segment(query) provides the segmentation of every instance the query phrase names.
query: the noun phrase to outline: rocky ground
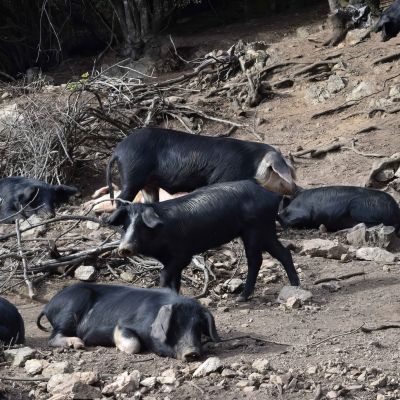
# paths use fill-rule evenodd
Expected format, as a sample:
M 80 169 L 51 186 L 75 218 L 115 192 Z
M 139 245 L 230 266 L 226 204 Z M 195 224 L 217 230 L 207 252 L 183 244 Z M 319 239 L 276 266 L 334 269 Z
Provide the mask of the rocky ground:
M 215 278 L 206 297 L 201 300 L 213 313 L 223 342 L 216 344 L 206 344 L 204 359 L 188 364 L 172 359 L 163 359 L 152 354 L 124 355 L 111 348 L 95 348 L 82 351 L 49 348 L 46 343 L 46 334 L 36 328 L 35 320 L 43 304 L 16 293 L 5 296 L 18 305 L 26 323 L 27 349 L 6 351 L 4 360 L 0 360 L 0 395 L 7 399 L 122 398 L 169 399 L 201 398 L 262 399 L 400 399 L 399 331 L 396 327 L 365 332 L 365 328 L 378 328 L 382 325 L 400 325 L 400 256 L 398 244 L 392 234 L 380 228 L 368 232 L 360 226 L 355 231 L 333 234 L 322 231 L 280 231 L 280 238 L 291 248 L 304 292 L 293 292 L 278 301 L 279 294 L 288 281 L 281 267 L 266 255 L 254 295 L 248 303 L 235 303 L 235 284 L 240 285 L 246 271 L 239 244 L 226 247 L 211 259 Z M 247 125 L 235 132 L 234 137 L 263 141 L 280 147 L 284 155 L 331 144 L 336 140 L 348 143 L 338 151 L 329 153 L 323 158 L 294 157 L 299 184 L 306 187 L 333 184 L 364 185 L 376 159 L 371 154 L 389 157 L 400 151 L 400 141 L 397 104 L 400 100 L 399 37 L 382 44 L 376 34 L 358 44 L 357 31 L 345 43 L 334 48 L 323 48 L 322 44 L 329 34 L 320 22 L 315 22 L 315 13 L 293 17 L 288 34 L 284 35 L 278 26 L 270 27 L 261 21 L 210 31 L 207 38 L 195 34 L 190 38 L 180 39 L 196 43 L 209 41 L 224 48 L 241 37 L 251 40 L 265 40 L 273 60 L 307 63 L 321 61 L 329 65 L 329 69 L 277 77 L 293 80 L 290 87 L 281 88 L 255 109 L 242 111 L 228 98 L 210 97 L 207 104 L 226 117 Z M 45 302 L 60 288 L 75 281 L 71 278 L 54 277 L 42 284 L 40 298 Z M 380 185 L 398 200 L 400 183 L 395 169 L 384 172 Z M 202 287 L 194 289 L 187 278 L 182 291 L 187 295 L 197 295 Z M 99 281 L 122 282 L 123 276 L 100 275 Z M 134 284 L 150 286 L 155 285 L 154 276 Z M 102 231 L 84 228 L 85 235 L 100 235 Z M 217 127 L 208 124 L 205 128 L 211 132 Z M 378 59 L 392 54 L 388 61 Z M 317 115 L 326 110 L 333 110 L 325 115 Z M 235 279 L 224 285 L 233 275 Z

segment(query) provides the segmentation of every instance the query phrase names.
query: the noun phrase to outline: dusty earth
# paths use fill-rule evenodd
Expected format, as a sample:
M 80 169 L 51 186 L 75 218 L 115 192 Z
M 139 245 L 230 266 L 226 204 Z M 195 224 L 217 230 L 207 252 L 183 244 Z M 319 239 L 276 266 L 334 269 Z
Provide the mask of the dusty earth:
M 240 399 L 322 399 L 327 398 L 360 399 L 400 399 L 399 330 L 391 329 L 365 334 L 359 328 L 364 324 L 368 326 L 400 321 L 400 264 L 352 260 L 348 262 L 318 257 L 303 256 L 294 251 L 293 256 L 304 288 L 314 293 L 311 302 L 297 309 L 292 309 L 275 302 L 280 289 L 287 284 L 287 277 L 281 267 L 271 262 L 267 255 L 252 299 L 246 303 L 236 304 L 234 294 L 220 293 L 218 284 L 233 275 L 235 266 L 225 274 L 217 273 L 217 282 L 211 282 L 208 298 L 221 338 L 243 337 L 205 346 L 205 356 L 218 356 L 225 369 L 203 378 L 192 378 L 191 374 L 198 365 L 158 357 L 152 354 L 124 355 L 111 348 L 97 348 L 80 351 L 65 349 L 50 349 L 46 344 L 46 334 L 36 328 L 35 320 L 43 304 L 16 294 L 5 295 L 20 308 L 26 324 L 26 345 L 37 350 L 36 358 L 69 362 L 73 371 L 97 371 L 101 377 L 99 388 L 124 371 L 140 370 L 142 377 L 157 377 L 170 368 L 176 372 L 173 384 L 160 384 L 149 390 L 142 390 L 142 398 L 153 399 L 219 398 Z M 247 129 L 240 129 L 232 136 L 256 141 L 260 137 L 267 143 L 278 146 L 284 154 L 331 143 L 335 138 L 357 139 L 356 150 L 388 156 L 400 151 L 400 141 L 398 115 L 380 111 L 367 114 L 372 109 L 395 109 L 400 97 L 400 61 L 372 64 L 379 57 L 399 52 L 400 37 L 384 43 L 374 34 L 364 42 L 354 45 L 347 43 L 335 48 L 323 48 L 322 44 L 329 34 L 322 24 L 323 10 L 315 10 L 286 22 L 290 29 L 273 29 L 260 20 L 207 33 L 214 46 L 220 41 L 222 49 L 242 36 L 247 40 L 266 40 L 269 44 L 269 52 L 274 59 L 296 61 L 300 66 L 323 60 L 337 60 L 328 75 L 321 74 L 316 81 L 309 81 L 305 75 L 296 76 L 293 87 L 277 90 L 276 94 L 242 117 L 227 100 L 216 97 L 208 100 L 222 116 L 248 125 Z M 294 159 L 299 185 L 306 187 L 333 184 L 364 185 L 375 158 L 353 152 L 349 147 L 317 159 L 306 157 Z M 50 398 L 44 382 L 12 380 L 17 378 L 28 379 L 24 369 L 2 362 L 0 366 L 0 398 L 14 399 L 25 398 Z M 344 241 L 344 235 L 288 231 L 279 234 L 299 246 L 304 239 L 319 237 Z M 41 286 L 41 300 L 48 300 L 60 287 L 74 283 L 73 278 L 53 278 Z M 340 276 L 352 272 L 363 272 L 363 275 L 340 281 L 336 292 L 314 282 L 320 278 Z M 345 86 L 325 99 L 319 87 L 326 88 L 328 76 L 334 74 L 342 79 Z M 348 103 L 349 98 L 358 99 L 351 108 L 314 119 L 316 113 Z M 271 367 L 260 376 L 254 375 L 253 360 L 268 359 Z M 193 289 L 186 279 L 183 294 L 196 295 L 201 289 Z M 245 265 L 242 260 L 236 276 L 245 277 Z M 143 279 L 136 284 L 152 286 L 155 281 Z M 200 33 L 189 39 L 194 43 L 200 41 Z M 109 275 L 103 281 L 121 282 Z M 388 189 L 399 201 L 399 192 Z M 207 125 L 205 130 L 212 132 L 215 126 Z M 137 392 L 125 398 L 140 398 Z

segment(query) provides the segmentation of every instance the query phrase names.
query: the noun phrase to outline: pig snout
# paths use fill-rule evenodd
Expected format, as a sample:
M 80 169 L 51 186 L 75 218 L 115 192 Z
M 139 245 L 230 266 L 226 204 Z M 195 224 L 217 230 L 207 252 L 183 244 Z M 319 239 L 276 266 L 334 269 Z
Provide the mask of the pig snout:
M 118 250 L 118 254 L 122 257 L 132 256 L 135 254 L 135 250 L 133 245 L 129 243 L 126 243 L 122 242 L 119 247 Z
M 201 352 L 199 348 L 193 347 L 187 347 L 182 350 L 182 351 L 178 353 L 178 359 L 179 359 L 185 362 L 189 362 L 193 361 L 198 360 L 201 354 Z

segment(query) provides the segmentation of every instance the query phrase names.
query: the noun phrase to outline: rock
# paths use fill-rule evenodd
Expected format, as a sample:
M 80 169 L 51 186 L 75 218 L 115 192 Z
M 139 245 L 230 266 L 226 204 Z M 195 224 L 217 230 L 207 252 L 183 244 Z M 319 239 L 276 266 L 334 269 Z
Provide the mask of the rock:
M 134 370 L 130 373 L 127 371 L 117 376 L 115 380 L 111 383 L 105 386 L 102 391 L 103 394 L 109 395 L 117 393 L 121 394 L 122 393 L 129 394 L 134 392 L 139 389 L 140 381 L 140 373 L 138 370 Z
M 22 367 L 24 366 L 26 361 L 33 358 L 35 356 L 36 352 L 35 350 L 29 347 L 23 347 L 21 348 L 12 349 L 6 350 L 4 352 L 4 356 L 6 361 L 12 361 L 12 365 L 18 367 Z
M 102 398 L 100 389 L 78 381 L 79 382 L 63 382 L 53 390 L 52 397 L 49 398 L 49 400 L 55 400 L 86 399 L 86 400 L 93 399 L 98 399 Z
M 318 371 L 318 367 L 316 366 L 311 366 L 307 368 L 307 373 L 311 375 L 316 374 Z
M 249 393 L 253 392 L 257 390 L 257 387 L 255 386 L 247 386 L 243 388 L 243 392 Z
M 83 281 L 87 281 L 89 282 L 94 281 L 97 273 L 95 268 L 92 266 L 80 266 L 75 270 L 74 277 L 77 279 Z
M 48 366 L 49 362 L 45 360 L 35 359 L 30 359 L 25 362 L 25 370 L 28 375 L 33 376 L 34 376 L 41 373 L 44 368 Z
M 22 117 L 18 110 L 16 102 L 12 104 L 4 105 L 0 108 L 0 131 L 6 128 L 10 125 L 16 122 L 18 118 L 19 119 L 22 120 Z
M 347 253 L 348 249 L 342 245 L 336 240 L 334 241 L 323 239 L 316 238 L 318 239 L 311 239 L 303 241 L 302 245 L 302 249 L 300 254 L 304 255 L 308 255 L 312 257 L 323 257 L 332 259 L 336 259 L 340 260 L 342 255 Z
M 380 171 L 374 176 L 374 179 L 379 182 L 384 183 L 388 182 L 391 180 L 395 177 L 395 173 L 393 169 L 385 169 Z
M 322 103 L 331 97 L 330 93 L 327 89 L 324 84 L 311 84 L 305 94 L 305 100 L 306 100 L 314 104 Z
M 135 278 L 134 274 L 132 272 L 128 271 L 125 271 L 121 273 L 120 276 L 121 279 L 126 282 L 133 282 Z
M 99 379 L 99 377 L 97 373 L 90 371 L 85 372 L 77 372 L 69 374 L 58 374 L 51 377 L 47 383 L 47 391 L 51 393 L 59 390 L 61 386 L 66 384 L 66 390 L 71 384 L 71 386 L 75 383 L 79 382 L 86 385 L 91 385 L 97 383 Z
M 96 222 L 92 221 L 87 221 L 86 225 L 89 230 L 98 230 L 100 228 L 100 224 Z
M 373 227 L 367 228 L 365 224 L 361 223 L 353 227 L 347 234 L 346 238 L 348 243 L 353 246 L 357 247 L 369 245 L 371 247 L 380 247 L 395 250 L 400 247 L 400 239 L 396 235 L 394 227 L 381 224 Z
M 386 399 L 385 395 L 378 393 L 376 399 L 377 400 L 384 400 Z
M 356 251 L 356 258 L 362 260 L 380 262 L 385 263 L 389 263 L 394 262 L 396 258 L 395 255 L 383 249 L 376 247 L 362 247 Z
M 364 371 L 357 377 L 357 381 L 360 382 L 364 382 L 366 379 L 366 371 Z
M 363 28 L 361 29 L 355 29 L 349 30 L 347 34 L 345 39 L 345 43 L 350 46 L 352 46 L 359 43 L 367 37 L 369 37 L 369 33 L 368 35 L 369 29 L 367 28 Z
M 265 359 L 256 359 L 252 364 L 252 368 L 260 373 L 264 374 L 271 368 L 269 360 Z
M 330 292 L 336 292 L 341 289 L 341 287 L 337 282 L 333 281 L 334 282 L 330 282 L 322 283 L 321 287 L 328 290 Z
M 400 166 L 395 173 L 395 176 L 398 178 L 400 178 Z
M 3 101 L 5 99 L 12 96 L 11 95 L 9 92 L 4 92 L 0 97 Z
M 198 300 L 201 305 L 207 308 L 210 307 L 213 302 L 213 300 L 211 298 L 207 297 L 203 298 L 201 298 Z
M 370 382 L 370 386 L 374 387 L 379 388 L 383 387 L 387 385 L 387 378 L 386 376 L 382 376 L 380 377 L 374 381 Z
M 145 387 L 147 388 L 151 388 L 155 387 L 155 386 L 157 382 L 157 378 L 155 377 L 149 377 L 147 378 L 146 378 L 141 381 L 140 380 L 140 385 Z
M 298 287 L 294 286 L 284 286 L 281 290 L 278 296 L 277 301 L 282 304 L 286 304 L 289 298 L 295 298 L 299 300 L 303 303 L 309 301 L 313 296 L 313 295 L 310 291 L 304 290 Z
M 398 178 L 394 180 L 389 183 L 389 187 L 393 188 L 395 191 L 400 192 L 400 178 Z
M 294 296 L 288 298 L 285 304 L 289 309 L 296 309 L 301 307 L 302 303 L 302 301 Z
M 165 370 L 167 371 L 162 372 L 161 376 L 157 378 L 157 381 L 162 384 L 165 384 L 170 385 L 175 383 L 176 379 L 176 375 L 174 370 L 172 369 Z
M 305 39 L 309 37 L 310 33 L 310 31 L 309 27 L 303 26 L 296 28 L 296 36 L 301 39 Z
M 236 387 L 242 388 L 246 387 L 250 385 L 250 382 L 247 380 L 240 380 L 236 383 Z
M 373 93 L 374 92 L 374 88 L 372 84 L 368 82 L 362 81 L 363 82 L 359 83 L 347 97 L 347 101 L 356 100 L 358 100 Z
M 262 374 L 258 373 L 254 373 L 250 374 L 249 377 L 248 377 L 250 381 L 256 383 L 256 384 L 260 384 L 264 378 L 264 376 Z
M 234 279 L 230 279 L 224 282 L 223 286 L 227 292 L 228 291 L 230 293 L 234 293 L 238 292 L 243 285 L 243 280 L 239 278 L 232 278 Z
M 338 392 L 334 391 L 329 391 L 328 393 L 327 391 L 326 398 L 329 399 L 335 399 L 339 397 L 339 396 Z
M 237 375 L 236 372 L 230 369 L 226 368 L 224 368 L 221 374 L 222 377 L 232 378 L 236 376 Z
M 327 90 L 332 94 L 334 94 L 342 90 L 346 85 L 344 81 L 341 77 L 336 74 L 331 74 L 327 82 Z
M 212 372 L 216 372 L 222 368 L 222 364 L 220 359 L 217 357 L 209 357 L 204 363 L 199 366 L 193 374 L 193 377 L 202 377 L 207 375 L 211 373 Z
M 72 368 L 69 362 L 65 361 L 61 362 L 55 362 L 51 363 L 43 369 L 42 375 L 49 378 L 55 375 L 69 373 L 67 372 L 72 372 Z

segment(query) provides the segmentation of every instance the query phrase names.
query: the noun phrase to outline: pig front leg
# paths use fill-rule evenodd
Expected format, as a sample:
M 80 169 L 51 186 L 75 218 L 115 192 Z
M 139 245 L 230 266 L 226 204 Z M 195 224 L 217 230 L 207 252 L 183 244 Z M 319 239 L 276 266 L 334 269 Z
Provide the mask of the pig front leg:
M 160 276 L 160 287 L 167 287 L 179 293 L 181 285 L 181 280 L 182 270 L 191 262 L 191 258 L 184 260 L 175 260 L 164 263 L 164 267 L 161 271 Z
M 61 333 L 57 333 L 57 334 L 50 338 L 48 343 L 50 347 L 70 347 L 76 349 L 81 349 L 85 347 L 84 343 L 80 338 L 76 337 L 71 337 L 65 336 Z

